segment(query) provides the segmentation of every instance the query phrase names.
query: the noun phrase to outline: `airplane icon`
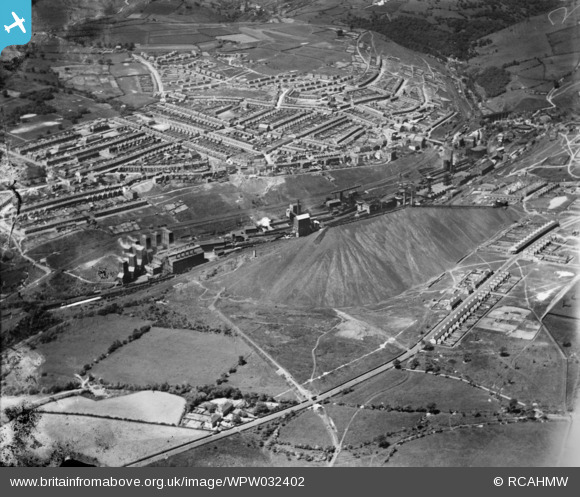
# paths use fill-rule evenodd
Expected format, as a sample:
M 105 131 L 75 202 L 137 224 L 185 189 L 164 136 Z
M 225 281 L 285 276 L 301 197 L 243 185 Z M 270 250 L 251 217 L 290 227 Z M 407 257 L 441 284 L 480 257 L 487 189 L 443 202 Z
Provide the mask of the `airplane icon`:
M 16 27 L 18 27 L 23 31 L 21 32 L 26 33 L 24 26 L 25 19 L 21 19 L 17 16 L 15 12 L 12 12 L 13 18 L 14 16 L 15 21 L 12 25 L 8 26 L 4 26 L 7 33 L 10 33 L 10 30 Z

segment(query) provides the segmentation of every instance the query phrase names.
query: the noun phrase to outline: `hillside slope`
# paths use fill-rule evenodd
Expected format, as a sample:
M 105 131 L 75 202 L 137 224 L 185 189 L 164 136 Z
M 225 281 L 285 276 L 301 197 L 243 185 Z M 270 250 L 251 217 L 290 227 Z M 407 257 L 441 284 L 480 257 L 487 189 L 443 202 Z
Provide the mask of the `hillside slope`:
M 379 302 L 427 280 L 450 268 L 461 258 L 500 229 L 516 220 L 518 215 L 511 210 L 495 209 L 440 209 L 419 208 L 407 209 L 379 217 L 325 230 L 319 233 L 282 244 L 273 251 L 264 253 L 226 277 L 221 283 L 230 292 L 238 295 L 288 304 L 319 306 L 348 306 Z

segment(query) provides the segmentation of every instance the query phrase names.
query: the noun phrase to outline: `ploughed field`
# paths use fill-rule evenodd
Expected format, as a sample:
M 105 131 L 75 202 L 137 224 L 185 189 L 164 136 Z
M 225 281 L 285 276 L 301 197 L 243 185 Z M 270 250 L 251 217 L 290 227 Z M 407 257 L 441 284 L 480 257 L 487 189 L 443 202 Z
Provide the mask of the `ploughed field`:
M 253 298 L 288 304 L 324 307 L 352 306 L 380 302 L 426 281 L 455 265 L 457 261 L 497 232 L 517 220 L 517 214 L 512 210 L 496 209 L 410 208 L 370 219 L 332 228 L 270 248 L 257 250 L 257 257 L 226 277 L 222 284 L 232 293 Z

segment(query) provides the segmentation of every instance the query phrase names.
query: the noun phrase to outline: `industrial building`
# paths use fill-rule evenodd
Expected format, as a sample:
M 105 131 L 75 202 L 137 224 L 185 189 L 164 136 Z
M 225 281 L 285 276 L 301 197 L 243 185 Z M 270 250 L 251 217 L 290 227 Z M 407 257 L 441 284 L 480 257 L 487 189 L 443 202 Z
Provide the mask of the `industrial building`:
M 190 243 L 174 249 L 166 253 L 159 254 L 159 258 L 163 258 L 168 271 L 173 274 L 182 273 L 196 266 L 205 262 L 204 253 L 203 249 L 196 243 Z
M 141 234 L 138 241 L 133 243 L 126 251 L 123 258 L 119 263 L 118 279 L 125 284 L 134 281 L 145 274 L 150 278 L 164 273 L 174 274 L 183 272 L 205 261 L 203 249 L 196 243 L 190 243 L 175 247 L 174 233 L 166 227 L 162 227 L 159 231 Z
M 311 219 L 310 214 L 306 213 L 307 214 L 299 214 L 294 217 L 294 231 L 297 237 L 301 237 L 309 235 L 312 231 L 312 223 Z

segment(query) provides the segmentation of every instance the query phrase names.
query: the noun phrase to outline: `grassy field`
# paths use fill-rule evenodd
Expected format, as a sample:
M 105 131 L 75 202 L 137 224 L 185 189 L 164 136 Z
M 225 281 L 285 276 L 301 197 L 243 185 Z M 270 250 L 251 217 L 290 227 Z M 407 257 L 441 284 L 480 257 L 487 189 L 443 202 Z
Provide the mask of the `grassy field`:
M 27 255 L 37 260 L 45 258 L 49 266 L 55 269 L 72 269 L 79 265 L 90 261 L 95 258 L 102 256 L 104 251 L 112 251 L 121 254 L 122 250 L 116 237 L 100 230 L 81 230 L 68 235 L 58 237 L 46 242 L 35 246 L 31 250 L 27 251 Z
M 167 382 L 172 385 L 187 383 L 194 385 L 213 384 L 223 373 L 227 373 L 230 368 L 237 365 L 239 355 L 249 355 L 251 351 L 242 340 L 211 333 L 203 333 L 190 330 L 154 328 L 148 333 L 112 354 L 93 368 L 92 372 L 97 377 L 101 377 L 107 382 L 143 385 Z
M 81 370 L 85 364 L 90 363 L 107 350 L 115 340 L 124 340 L 136 329 L 148 323 L 144 320 L 111 314 L 106 316 L 102 316 L 73 320 L 63 333 L 58 335 L 56 339 L 48 343 L 39 343 L 36 350 L 45 358 L 39 370 L 41 374 L 40 385 L 47 386 L 74 380 L 73 375 Z
M 471 467 L 556 467 L 561 445 L 567 432 L 567 423 L 563 422 L 540 423 L 522 423 L 498 426 L 476 427 L 435 434 L 404 444 L 388 462 L 387 466 L 416 467 L 438 466 Z
M 275 396 L 281 399 L 297 399 L 286 381 L 275 372 L 274 368 L 256 353 L 252 353 L 245 357 L 246 365 L 237 368 L 237 372 L 228 378 L 228 384 L 239 389 L 244 392 L 253 392 Z
M 237 371 L 228 377 L 228 385 L 239 388 L 244 392 L 253 392 L 275 396 L 281 395 L 281 398 L 295 398 L 286 381 L 280 376 L 276 374 L 275 368 L 253 350 L 244 346 L 239 340 L 230 338 L 234 348 L 238 350 L 235 362 L 236 364 L 238 355 L 243 355 L 246 362 L 244 366 L 236 367 Z M 199 285 L 191 282 L 183 281 L 176 285 L 172 280 L 168 286 L 167 293 L 162 289 L 154 287 L 150 289 L 155 300 L 162 295 L 164 299 L 170 302 L 168 309 L 186 318 L 192 323 L 199 323 L 210 328 L 223 329 L 225 325 L 219 318 L 205 307 L 211 296 Z M 133 315 L 147 317 L 146 309 L 148 305 L 127 307 Z M 222 364 L 222 368 L 218 375 L 228 370 L 231 365 Z M 129 296 L 126 301 L 133 301 L 135 297 Z M 208 379 L 210 382 L 215 381 L 216 377 Z
M 325 427 L 321 418 L 310 409 L 299 414 L 281 427 L 277 441 L 282 444 L 289 444 L 292 446 L 301 445 L 303 446 L 307 445 L 313 448 L 317 446 L 323 448 L 328 446 L 332 446 L 332 441 Z
M 561 410 L 565 406 L 566 388 L 566 363 L 564 355 L 545 330 L 541 329 L 533 340 L 524 340 L 507 336 L 501 333 L 484 331 L 470 332 L 455 350 L 442 349 L 439 354 L 428 354 L 423 357 L 419 367 L 424 368 L 426 363 L 438 364 L 442 370 L 469 379 L 479 384 L 528 404 L 535 402 L 547 409 Z
M 550 314 L 576 319 L 580 319 L 580 307 L 577 302 L 580 298 L 580 282 L 576 282 L 570 289 L 550 310 Z
M 362 409 L 351 407 L 330 405 L 325 408 L 337 427 L 339 439 L 347 446 L 352 445 L 357 446 L 364 443 L 373 441 L 376 437 L 390 433 L 402 432 L 404 430 L 409 429 L 417 425 L 423 416 L 421 413 L 404 413 L 392 411 L 388 412 L 376 410 Z
M 272 307 L 266 306 L 258 307 L 253 303 L 229 302 L 225 300 L 219 304 L 221 310 L 238 326 L 251 337 L 259 342 L 261 347 L 273 355 L 283 365 L 289 369 L 298 381 L 303 382 L 311 378 L 313 369 L 312 352 L 319 337 L 333 329 L 338 320 L 332 311 L 319 311 L 295 309 L 280 306 Z M 346 355 L 344 349 L 342 353 Z
M 153 430 L 151 425 L 137 422 L 104 419 L 82 416 L 54 414 L 44 413 L 41 418 L 37 428 L 39 441 L 43 444 L 39 452 L 49 453 L 56 444 L 60 444 L 70 451 L 79 453 L 86 457 L 97 459 L 100 465 L 118 467 L 150 454 L 167 449 L 180 443 L 191 441 L 206 435 L 205 431 L 166 426 L 156 426 Z
M 207 444 L 199 448 L 190 450 L 170 457 L 164 460 L 151 464 L 151 466 L 172 467 L 265 467 L 271 465 L 271 461 L 266 451 L 260 447 L 258 437 L 252 433 L 245 432 L 240 434 L 229 437 L 214 444 Z
M 182 398 L 168 393 L 156 391 L 142 391 L 127 395 L 99 400 L 97 401 L 79 396 L 62 399 L 42 406 L 43 411 L 63 413 L 82 414 L 89 414 L 104 417 L 112 417 L 157 423 L 166 423 L 177 425 L 180 421 L 185 408 L 186 401 Z
M 491 399 L 488 393 L 459 381 L 422 373 L 399 370 L 391 370 L 380 375 L 376 378 L 358 387 L 351 393 L 336 397 L 336 402 L 342 402 L 348 404 L 363 404 L 367 405 L 399 407 L 410 406 L 414 408 L 424 407 L 434 402 L 440 411 L 451 411 L 468 412 L 476 410 L 481 411 L 495 411 L 501 406 L 496 399 Z
M 552 302 L 577 273 L 573 269 L 572 271 L 566 270 L 556 271 L 551 267 L 543 265 L 533 264 L 527 264 L 523 262 L 518 262 L 511 272 L 523 278 L 513 289 L 510 293 L 510 300 L 525 302 L 529 308 L 533 310 L 538 316 L 542 316 Z M 506 303 L 503 305 L 518 305 L 516 304 Z M 569 298 L 568 305 L 574 300 Z

